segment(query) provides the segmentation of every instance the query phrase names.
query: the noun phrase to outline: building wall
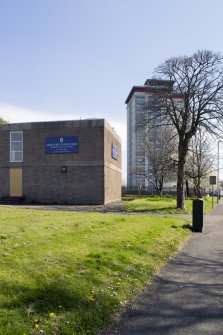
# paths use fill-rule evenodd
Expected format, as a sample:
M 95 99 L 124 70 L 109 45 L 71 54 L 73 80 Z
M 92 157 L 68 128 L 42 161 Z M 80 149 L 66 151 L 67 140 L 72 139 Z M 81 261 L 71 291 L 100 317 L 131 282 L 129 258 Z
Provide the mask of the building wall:
M 32 202 L 32 201 L 44 203 L 79 204 L 103 204 L 104 201 L 103 196 L 103 167 L 79 167 L 67 166 L 67 173 L 63 173 L 60 171 L 60 167 L 42 167 L 23 168 L 23 192 L 28 202 Z
M 106 202 L 115 200 L 119 198 L 118 187 L 118 180 L 115 188 L 111 190 L 108 182 L 104 183 L 107 176 L 105 172 L 104 151 L 105 133 L 104 128 L 105 120 L 91 120 L 67 121 L 14 124 L 1 125 L 0 128 L 0 197 L 9 196 L 10 192 L 10 183 L 9 172 L 10 168 L 22 167 L 23 181 L 23 194 L 28 202 L 88 204 L 103 204 L 106 197 Z M 78 136 L 79 148 L 78 153 L 45 154 L 45 141 L 46 137 L 63 137 L 66 136 Z M 10 163 L 10 131 L 23 131 L 23 163 Z M 62 172 L 62 167 L 66 167 L 67 172 Z
M 105 203 L 109 203 L 115 201 L 121 200 L 121 158 L 122 160 L 121 153 L 121 143 L 120 139 L 114 130 L 113 130 L 106 121 L 105 125 L 104 142 L 105 167 L 104 174 L 105 181 L 104 179 L 105 185 Z M 116 144 L 118 155 L 116 160 L 112 156 L 112 144 Z
M 145 179 L 144 175 L 140 175 L 139 173 L 145 172 L 145 141 L 144 137 L 145 125 L 145 113 L 143 109 L 145 105 L 145 97 L 146 96 L 137 94 L 135 97 L 135 106 L 136 114 L 135 118 L 136 148 L 136 156 L 135 158 L 136 170 L 138 173 L 135 178 L 136 180 L 136 186 L 139 187 L 145 187 Z
M 174 81 L 157 80 L 153 79 L 147 79 L 144 86 L 133 86 L 126 100 L 127 106 L 127 177 L 127 188 L 128 192 L 140 190 L 138 188 L 146 189 L 152 185 L 145 176 L 146 175 L 153 179 L 151 164 L 145 149 L 144 131 L 146 131 L 146 113 L 153 115 L 152 109 L 148 110 L 145 112 L 144 105 L 149 102 L 154 95 L 166 89 L 168 93 L 173 87 Z M 183 96 L 176 94 L 174 99 L 177 104 L 183 104 Z
M 0 166 L 1 164 L 0 173 L 0 191 L 2 196 L 5 196 L 9 195 L 10 190 L 9 175 L 9 153 L 10 147 L 9 134 L 8 130 L 3 130 L 5 131 L 1 131 L 0 142 Z
M 134 93 L 127 107 L 127 188 L 130 190 L 139 186 L 144 187 L 146 182 L 145 177 L 136 173 L 144 169 L 145 171 L 145 163 L 146 165 L 143 135 L 145 124 L 144 113 L 143 108 L 147 94 L 138 92 Z

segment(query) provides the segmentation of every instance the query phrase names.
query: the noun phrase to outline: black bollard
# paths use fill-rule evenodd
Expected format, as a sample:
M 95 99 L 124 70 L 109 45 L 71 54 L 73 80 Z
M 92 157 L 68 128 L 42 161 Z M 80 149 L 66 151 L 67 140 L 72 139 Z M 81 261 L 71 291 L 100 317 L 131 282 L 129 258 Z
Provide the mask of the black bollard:
M 193 227 L 192 228 L 193 232 L 202 232 L 203 227 L 204 215 L 204 200 L 202 199 L 195 199 L 197 200 L 193 200 L 193 208 L 192 219 L 193 219 L 192 223 Z

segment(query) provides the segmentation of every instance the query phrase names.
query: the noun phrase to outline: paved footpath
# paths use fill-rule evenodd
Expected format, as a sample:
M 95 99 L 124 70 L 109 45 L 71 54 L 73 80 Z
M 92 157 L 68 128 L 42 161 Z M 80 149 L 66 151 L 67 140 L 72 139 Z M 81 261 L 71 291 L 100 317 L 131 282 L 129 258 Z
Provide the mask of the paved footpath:
M 120 319 L 115 321 L 111 328 L 101 334 L 106 335 L 184 335 L 188 334 L 199 335 L 223 335 L 223 204 L 218 204 L 211 215 L 205 216 L 203 233 L 194 233 L 183 250 L 176 255 L 163 269 L 159 274 L 131 306 L 121 315 Z

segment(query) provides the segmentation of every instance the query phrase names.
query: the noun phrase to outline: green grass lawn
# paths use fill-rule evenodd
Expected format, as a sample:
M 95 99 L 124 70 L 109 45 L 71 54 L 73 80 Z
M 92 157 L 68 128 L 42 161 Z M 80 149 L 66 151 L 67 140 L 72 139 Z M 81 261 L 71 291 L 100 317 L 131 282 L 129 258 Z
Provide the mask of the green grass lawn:
M 153 213 L 168 214 L 192 214 L 192 202 L 194 198 L 188 198 L 185 202 L 186 206 L 185 210 L 181 210 L 176 208 L 176 197 L 164 196 L 161 197 L 157 196 L 133 196 L 131 195 L 123 197 L 123 199 L 126 203 L 124 204 L 123 209 L 127 211 L 148 211 Z M 205 205 L 205 214 L 209 214 L 212 210 L 212 197 L 204 197 Z M 214 206 L 217 202 L 217 199 L 218 198 L 214 197 Z
M 0 207 L 0 334 L 5 335 L 57 334 L 66 335 L 87 334 L 94 335 L 108 323 L 113 315 L 130 299 L 140 291 L 158 269 L 189 236 L 188 221 L 182 218 L 160 217 L 153 217 L 138 215 L 105 214 L 21 209 L 6 207 Z

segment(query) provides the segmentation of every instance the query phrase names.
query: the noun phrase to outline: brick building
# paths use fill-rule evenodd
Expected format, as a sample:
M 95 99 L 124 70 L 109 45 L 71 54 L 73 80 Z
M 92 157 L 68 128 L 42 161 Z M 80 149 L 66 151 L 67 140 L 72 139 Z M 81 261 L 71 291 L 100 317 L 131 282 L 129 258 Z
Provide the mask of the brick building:
M 29 203 L 85 204 L 105 204 L 121 199 L 121 145 L 120 138 L 109 124 L 103 119 L 83 120 L 8 124 L 0 125 L 0 199 L 22 198 Z

